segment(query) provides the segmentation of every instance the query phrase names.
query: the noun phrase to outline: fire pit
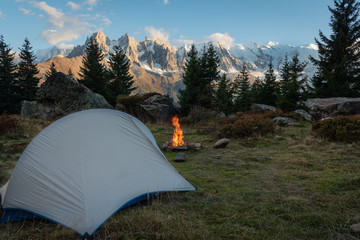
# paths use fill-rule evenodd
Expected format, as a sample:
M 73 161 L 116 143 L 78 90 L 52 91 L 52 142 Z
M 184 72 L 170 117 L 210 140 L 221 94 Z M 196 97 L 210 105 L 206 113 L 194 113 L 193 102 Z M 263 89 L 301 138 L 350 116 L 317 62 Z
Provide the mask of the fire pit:
M 184 140 L 183 130 L 181 129 L 178 117 L 175 115 L 171 120 L 174 127 L 174 131 L 172 140 L 168 141 L 163 144 L 163 149 L 167 151 L 184 151 L 192 149 L 199 150 L 201 147 L 201 143 L 186 143 Z

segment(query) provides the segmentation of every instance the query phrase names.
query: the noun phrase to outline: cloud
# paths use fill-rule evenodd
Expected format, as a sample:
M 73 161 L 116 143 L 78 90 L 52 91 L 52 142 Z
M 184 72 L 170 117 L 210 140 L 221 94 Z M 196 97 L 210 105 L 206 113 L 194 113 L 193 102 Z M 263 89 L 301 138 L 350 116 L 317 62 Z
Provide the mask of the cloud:
M 215 33 L 211 35 L 206 37 L 205 39 L 212 42 L 216 42 L 220 44 L 228 49 L 229 49 L 234 41 L 234 37 L 233 39 L 228 33 L 223 34 L 221 33 Z
M 91 11 L 95 5 L 96 5 L 99 0 L 86 0 L 83 2 L 85 5 L 89 5 L 90 6 L 86 9 L 90 11 Z
M 25 15 L 35 15 L 35 13 L 30 10 L 31 9 L 19 8 L 20 11 Z
M 62 42 L 67 42 L 78 39 L 81 35 L 85 34 L 89 34 L 93 31 L 90 30 L 95 26 L 84 20 L 85 16 L 68 16 L 63 13 L 59 10 L 49 5 L 45 2 L 30 2 L 33 6 L 45 12 L 48 16 L 48 24 L 47 29 L 45 29 L 41 32 L 41 36 L 46 42 L 50 44 L 55 45 Z
M 165 32 L 163 28 L 158 29 L 152 26 L 146 26 L 144 30 L 145 30 L 146 33 L 150 34 L 150 37 L 156 39 L 158 39 L 162 41 L 168 41 L 169 37 L 169 33 Z
M 5 19 L 6 15 L 2 12 L 0 10 L 0 17 L 1 19 Z
M 169 0 L 163 0 L 163 2 L 165 5 L 169 3 Z
M 195 44 L 195 41 L 190 39 L 188 39 L 182 35 L 181 34 L 180 39 L 176 39 L 175 42 L 179 45 L 190 45 Z
M 73 2 L 69 1 L 68 3 L 67 1 L 67 6 L 70 6 L 72 10 L 78 10 L 82 7 L 81 6 L 80 4 L 77 4 Z

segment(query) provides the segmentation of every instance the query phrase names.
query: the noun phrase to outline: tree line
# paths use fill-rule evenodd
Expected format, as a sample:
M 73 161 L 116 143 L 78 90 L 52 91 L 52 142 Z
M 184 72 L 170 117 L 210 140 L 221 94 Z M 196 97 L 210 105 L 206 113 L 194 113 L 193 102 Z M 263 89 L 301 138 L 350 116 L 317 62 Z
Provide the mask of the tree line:
M 105 60 L 104 55 L 98 45 L 96 39 L 91 39 L 86 47 L 86 52 L 82 60 L 82 64 L 79 74 L 80 78 L 76 79 L 70 68 L 67 74 L 68 77 L 81 83 L 94 92 L 103 95 L 110 104 L 114 106 L 118 95 L 128 95 L 135 90 L 133 76 L 129 73 L 130 63 L 124 52 L 120 46 L 114 46 L 114 50 L 110 55 L 108 62 L 109 68 L 105 66 Z M 39 84 L 40 78 L 38 77 L 39 71 L 35 62 L 36 57 L 28 39 L 25 39 L 19 54 L 20 60 L 18 64 L 14 64 L 15 54 L 6 42 L 1 34 L 0 39 L 0 114 L 5 112 L 10 113 L 20 113 L 20 104 L 22 100 L 32 101 L 36 99 L 36 94 Z M 45 75 L 45 79 L 50 78 L 54 73 L 58 72 L 53 61 Z
M 249 67 L 244 62 L 240 72 L 234 81 L 230 82 L 226 74 L 220 75 L 219 68 L 219 60 L 212 42 L 202 49 L 200 55 L 193 44 L 188 54 L 183 77 L 185 88 L 179 95 L 181 110 L 182 114 L 187 115 L 192 107 L 196 105 L 205 108 L 221 111 L 225 114 L 248 111 L 253 103 L 258 103 L 276 106 L 284 111 L 292 111 L 303 106 L 304 101 L 308 98 L 340 97 L 360 97 L 360 22 L 359 18 L 360 4 L 354 0 L 334 0 L 334 7 L 329 9 L 332 15 L 330 21 L 332 34 L 328 38 L 320 31 L 320 40 L 315 39 L 319 49 L 318 53 L 319 59 L 309 57 L 310 61 L 317 67 L 316 74 L 310 79 L 303 73 L 308 62 L 301 62 L 296 52 L 291 56 L 286 56 L 280 67 L 279 76 L 279 82 L 276 78 L 272 61 L 268 64 L 268 69 L 262 79 L 257 78 L 250 85 L 249 76 Z

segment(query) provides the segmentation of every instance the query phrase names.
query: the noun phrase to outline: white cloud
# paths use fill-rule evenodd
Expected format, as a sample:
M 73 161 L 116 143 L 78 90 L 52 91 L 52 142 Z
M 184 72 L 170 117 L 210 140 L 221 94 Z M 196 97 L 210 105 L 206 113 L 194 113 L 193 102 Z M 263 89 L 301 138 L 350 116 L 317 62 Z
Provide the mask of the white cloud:
M 163 28 L 158 29 L 152 26 L 146 26 L 144 30 L 145 30 L 146 33 L 150 34 L 150 37 L 156 39 L 158 39 L 162 41 L 168 41 L 169 37 L 169 33 L 165 32 Z
M 220 44 L 228 49 L 229 49 L 234 41 L 234 37 L 233 39 L 228 33 L 223 34 L 221 33 L 215 33 L 211 35 L 206 37 L 206 40 L 213 42 L 216 42 Z
M 31 9 L 19 8 L 20 11 L 25 15 L 35 15 L 35 13 L 30 10 Z
M 165 5 L 169 3 L 169 0 L 163 0 L 163 2 Z
M 47 29 L 46 29 L 41 32 L 41 36 L 44 40 L 50 44 L 54 45 L 63 42 L 68 42 L 77 39 L 84 34 L 89 34 L 92 32 L 91 30 L 94 26 L 87 21 L 84 20 L 82 16 L 68 16 L 63 13 L 59 10 L 55 8 L 50 6 L 45 2 L 30 2 L 33 6 L 45 12 L 48 16 L 48 25 Z
M 179 45 L 190 45 L 195 44 L 195 41 L 190 39 L 188 39 L 184 36 L 182 35 L 181 34 L 180 39 L 176 39 L 175 42 Z
M 90 11 L 91 11 L 95 5 L 96 5 L 99 0 L 85 0 L 84 3 L 85 5 L 89 5 L 90 6 L 86 9 Z
M 73 2 L 69 1 L 68 3 L 67 1 L 67 6 L 70 6 L 72 10 L 78 10 L 82 7 L 81 6 L 80 4 L 77 4 Z
M 2 12 L 0 10 L 0 18 L 5 19 L 6 15 Z

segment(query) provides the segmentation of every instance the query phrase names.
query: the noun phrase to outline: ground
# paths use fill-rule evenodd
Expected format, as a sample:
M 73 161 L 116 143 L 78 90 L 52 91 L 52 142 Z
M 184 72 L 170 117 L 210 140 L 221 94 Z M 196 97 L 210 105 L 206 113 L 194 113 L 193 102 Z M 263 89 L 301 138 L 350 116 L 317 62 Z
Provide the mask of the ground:
M 204 145 L 201 150 L 186 153 L 186 162 L 174 163 L 175 153 L 164 152 L 169 161 L 174 165 L 187 180 L 199 189 L 193 192 L 163 194 L 149 202 L 142 203 L 117 212 L 94 234 L 94 239 L 360 239 L 360 234 L 350 231 L 350 225 L 360 222 L 360 150 L 359 143 L 334 143 L 312 136 L 310 123 L 301 123 L 297 125 L 280 128 L 273 134 L 263 137 L 247 139 L 231 139 L 229 145 L 223 149 L 212 148 L 215 139 L 209 135 L 198 134 L 195 127 L 183 126 L 186 140 L 190 142 L 200 142 Z M 25 122 L 21 120 L 20 130 L 0 136 L 0 187 L 6 182 L 22 151 L 35 135 L 48 124 L 38 121 Z M 49 221 L 28 221 L 17 223 L 0 224 L 0 239 L 81 239 L 78 235 L 71 230 Z M 159 146 L 171 138 L 172 130 L 170 123 L 148 124 Z

